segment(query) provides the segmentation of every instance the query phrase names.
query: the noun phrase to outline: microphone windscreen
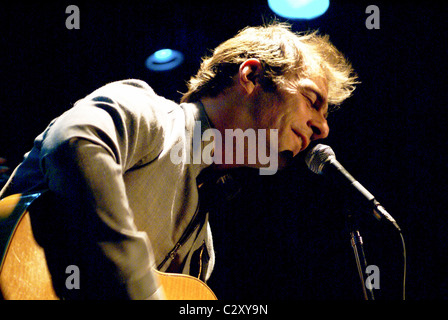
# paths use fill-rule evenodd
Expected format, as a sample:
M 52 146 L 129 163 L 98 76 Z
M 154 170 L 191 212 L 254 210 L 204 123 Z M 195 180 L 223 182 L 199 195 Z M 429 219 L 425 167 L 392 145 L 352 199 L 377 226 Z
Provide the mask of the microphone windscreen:
M 305 158 L 305 162 L 310 170 L 317 174 L 321 174 L 327 160 L 331 157 L 335 158 L 335 154 L 331 147 L 322 144 L 318 144 L 310 150 L 307 154 Z

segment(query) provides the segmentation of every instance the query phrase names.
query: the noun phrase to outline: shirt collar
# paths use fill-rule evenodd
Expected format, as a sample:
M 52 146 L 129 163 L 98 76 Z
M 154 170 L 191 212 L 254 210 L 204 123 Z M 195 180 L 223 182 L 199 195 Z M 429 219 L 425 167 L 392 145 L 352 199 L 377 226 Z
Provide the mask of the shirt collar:
M 222 196 L 228 201 L 232 199 L 241 192 L 241 186 L 233 177 L 229 172 L 221 172 L 213 170 L 209 165 L 202 162 L 198 174 L 198 185 L 204 184 L 210 186 L 205 189 L 210 189 L 210 188 L 216 192 Z M 201 125 L 201 137 L 207 129 L 214 128 L 207 114 L 203 105 L 200 101 L 194 102 L 195 110 L 194 116 L 196 122 L 198 120 Z M 203 142 L 201 138 L 201 152 L 203 151 L 205 146 L 212 142 L 207 141 Z
M 203 161 L 203 154 L 204 148 L 209 144 L 214 142 L 212 141 L 203 141 L 202 138 L 205 131 L 213 127 L 203 105 L 200 101 L 196 101 L 192 103 L 185 103 L 181 105 L 185 110 L 190 109 L 193 115 L 194 121 L 192 128 L 192 143 L 190 151 L 190 164 L 197 169 L 197 176 L 205 168 L 211 166 Z M 200 150 L 198 150 L 199 144 L 200 142 Z M 198 158 L 201 161 L 198 164 Z
M 208 116 L 205 110 L 204 106 L 201 101 L 197 101 L 195 104 L 197 108 L 197 112 L 195 115 L 195 117 L 196 121 L 200 121 L 201 123 L 201 134 L 203 134 L 207 129 L 212 128 L 212 125 Z

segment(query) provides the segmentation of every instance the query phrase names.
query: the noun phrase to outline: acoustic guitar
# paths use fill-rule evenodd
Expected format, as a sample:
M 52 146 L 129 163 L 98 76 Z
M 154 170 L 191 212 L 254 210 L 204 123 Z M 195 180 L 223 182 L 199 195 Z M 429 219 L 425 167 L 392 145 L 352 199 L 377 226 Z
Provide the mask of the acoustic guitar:
M 32 194 L 15 194 L 0 200 L 0 289 L 3 299 L 10 300 L 60 300 L 53 288 L 51 277 L 43 249 L 36 241 L 33 235 L 29 211 L 31 203 L 39 197 L 40 193 Z M 164 273 L 154 270 L 158 277 L 168 300 L 217 300 L 216 296 L 208 286 L 200 280 L 188 275 Z

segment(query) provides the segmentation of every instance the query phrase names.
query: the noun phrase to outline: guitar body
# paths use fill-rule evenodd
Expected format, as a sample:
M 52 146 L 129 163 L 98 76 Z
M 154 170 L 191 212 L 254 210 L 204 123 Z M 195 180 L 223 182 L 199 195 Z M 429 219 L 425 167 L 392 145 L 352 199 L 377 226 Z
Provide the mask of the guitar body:
M 36 241 L 32 233 L 31 222 L 28 210 L 31 203 L 40 196 L 40 193 L 27 195 L 15 194 L 0 200 L 0 290 L 4 300 L 59 300 L 53 288 L 51 277 L 47 264 L 44 251 Z M 172 300 L 216 300 L 216 296 L 208 286 L 199 279 L 187 275 L 163 273 L 155 270 L 159 278 L 167 299 Z
M 165 273 L 155 270 L 156 274 L 158 274 L 160 281 L 165 293 L 167 300 L 215 300 L 217 299 L 214 293 L 207 285 L 197 278 L 187 275 L 181 274 Z
M 50 273 L 47 266 L 43 249 L 38 245 L 33 236 L 31 226 L 30 217 L 26 209 L 31 202 L 38 197 L 16 195 L 12 195 L 0 201 L 0 227 L 2 231 L 2 250 L 3 254 L 0 267 L 0 289 L 4 299 L 11 300 L 53 300 L 58 299 L 53 289 Z

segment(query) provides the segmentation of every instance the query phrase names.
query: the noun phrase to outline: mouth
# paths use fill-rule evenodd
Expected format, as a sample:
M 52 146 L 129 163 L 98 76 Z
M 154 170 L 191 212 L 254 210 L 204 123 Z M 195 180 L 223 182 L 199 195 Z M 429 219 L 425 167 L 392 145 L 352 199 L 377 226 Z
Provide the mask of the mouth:
M 300 152 L 306 149 L 308 146 L 310 142 L 309 139 L 308 139 L 297 130 L 293 128 L 292 129 L 292 130 L 297 137 L 300 138 L 301 144 L 301 149 L 297 152 Z

